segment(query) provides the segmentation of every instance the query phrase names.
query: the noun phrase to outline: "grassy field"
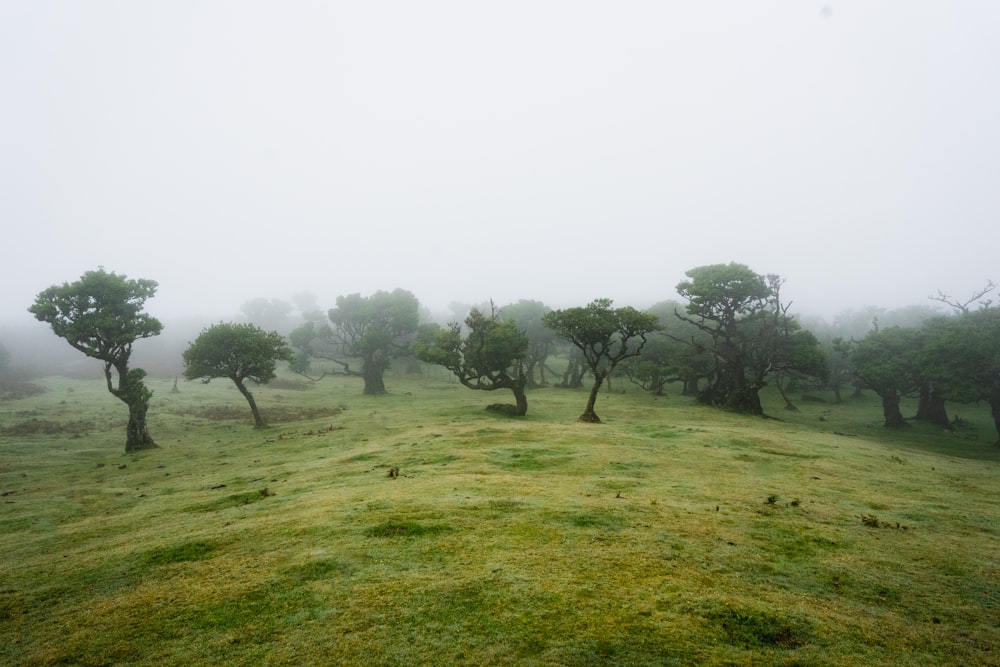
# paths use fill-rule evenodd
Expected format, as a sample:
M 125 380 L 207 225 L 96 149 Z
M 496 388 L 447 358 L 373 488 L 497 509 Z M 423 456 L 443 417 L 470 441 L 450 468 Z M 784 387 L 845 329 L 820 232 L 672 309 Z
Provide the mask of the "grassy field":
M 331 379 L 307 388 L 290 381 L 254 390 L 271 428 L 254 431 L 248 407 L 230 383 L 184 383 L 172 394 L 172 380 L 155 380 L 149 430 L 162 448 L 133 455 L 124 454 L 125 407 L 107 394 L 102 382 L 48 378 L 44 394 L 0 403 L 0 663 L 14 665 L 880 665 L 1000 665 L 1000 449 L 985 409 L 958 410 L 973 426 L 954 433 L 917 426 L 898 433 L 883 430 L 877 402 L 801 403 L 799 412 L 786 412 L 769 396 L 765 406 L 779 419 L 748 418 L 701 407 L 678 395 L 602 394 L 596 407 L 605 424 L 578 424 L 587 394 L 547 387 L 530 393 L 528 418 L 505 418 L 483 411 L 485 404 L 510 398 L 469 391 L 437 374 L 421 378 L 389 377 L 390 396 L 364 397 L 359 380 Z

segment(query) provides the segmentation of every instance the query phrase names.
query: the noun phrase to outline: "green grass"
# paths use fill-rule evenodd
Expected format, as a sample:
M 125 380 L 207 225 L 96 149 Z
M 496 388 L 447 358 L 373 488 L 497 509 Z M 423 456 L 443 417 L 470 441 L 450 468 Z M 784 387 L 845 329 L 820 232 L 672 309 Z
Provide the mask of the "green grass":
M 304 389 L 294 383 L 254 390 L 271 428 L 255 431 L 243 397 L 225 383 L 187 383 L 171 394 L 172 380 L 155 380 L 149 428 L 161 449 L 124 454 L 125 407 L 108 395 L 102 381 L 44 380 L 47 392 L 0 403 L 0 665 L 351 664 L 382 665 L 1000 665 L 1000 454 L 986 409 L 961 406 L 959 413 L 975 426 L 953 433 L 918 425 L 896 433 L 881 428 L 878 402 L 803 403 L 792 413 L 768 395 L 764 404 L 778 420 L 753 418 L 706 409 L 676 395 L 658 398 L 635 392 L 600 395 L 597 408 L 605 424 L 578 424 L 586 393 L 548 388 L 529 393 L 529 416 L 513 420 L 483 410 L 494 399 L 443 380 L 389 376 L 390 396 L 362 397 L 360 382 L 336 378 Z

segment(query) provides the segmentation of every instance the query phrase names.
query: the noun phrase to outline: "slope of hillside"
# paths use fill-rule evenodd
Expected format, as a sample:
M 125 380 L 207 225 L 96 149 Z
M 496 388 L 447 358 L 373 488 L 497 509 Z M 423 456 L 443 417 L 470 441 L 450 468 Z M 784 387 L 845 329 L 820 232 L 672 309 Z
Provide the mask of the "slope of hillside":
M 504 398 L 471 391 L 439 377 L 389 379 L 390 396 L 362 397 L 357 381 L 335 380 L 308 387 L 289 380 L 254 391 L 272 427 L 254 431 L 246 404 L 231 385 L 157 382 L 149 428 L 161 449 L 124 455 L 124 409 L 96 382 L 49 378 L 46 393 L 0 403 L 0 663 L 25 665 L 170 665 L 193 664 L 858 665 L 1000 664 L 1000 459 L 985 411 L 969 407 L 961 416 L 980 427 L 951 433 L 916 426 L 899 435 L 880 428 L 876 403 L 806 403 L 780 420 L 749 418 L 700 407 L 679 396 L 603 394 L 596 405 L 604 425 L 578 424 L 585 393 L 551 388 L 532 391 L 527 419 L 498 418 L 482 408 Z

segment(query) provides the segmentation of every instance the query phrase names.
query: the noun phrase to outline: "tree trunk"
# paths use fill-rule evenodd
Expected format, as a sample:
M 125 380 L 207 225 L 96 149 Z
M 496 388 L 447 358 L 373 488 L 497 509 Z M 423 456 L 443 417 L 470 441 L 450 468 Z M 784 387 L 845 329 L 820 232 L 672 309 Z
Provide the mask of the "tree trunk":
M 533 388 L 538 388 L 534 378 L 537 361 L 531 358 L 526 364 L 524 374 L 527 380 L 527 386 Z
M 234 382 L 241 393 L 247 400 L 251 409 L 255 422 L 255 428 L 264 428 L 266 425 L 262 418 L 252 394 L 240 379 L 234 379 Z
M 129 405 L 129 420 L 127 425 L 126 452 L 129 453 L 146 449 L 152 449 L 158 447 L 149 434 L 147 427 L 146 416 L 148 408 L 148 403 L 144 402 L 137 405 Z
M 727 397 L 724 407 L 729 410 L 740 413 L 756 415 L 762 415 L 763 411 L 758 392 L 752 388 L 746 386 L 741 388 L 732 390 Z
M 569 388 L 577 388 L 582 386 L 582 381 L 585 370 L 581 360 L 571 354 L 567 368 L 563 376 L 562 387 Z
M 990 406 L 995 428 L 998 434 L 998 441 L 994 444 L 1000 448 L 1000 390 L 994 390 L 991 395 L 989 401 Z
M 916 419 L 929 422 L 933 424 L 949 428 L 951 427 L 946 408 L 945 399 L 940 389 L 931 386 L 930 383 L 925 383 L 921 386 Z
M 785 409 L 791 411 L 798 411 L 798 408 L 790 401 L 783 385 L 784 385 L 783 378 L 779 375 L 775 383 L 779 393 L 785 402 Z
M 525 388 L 526 384 L 524 380 L 518 381 L 515 380 L 514 384 L 511 388 L 515 399 L 515 411 L 514 416 L 525 416 L 527 413 L 528 406 Z
M 126 429 L 126 440 L 125 449 L 127 453 L 158 447 L 148 432 L 146 418 L 149 403 L 152 393 L 144 384 L 142 380 L 145 376 L 145 371 L 141 369 L 128 369 L 126 363 L 106 363 L 104 369 L 108 391 L 128 406 L 129 412 L 129 419 Z M 117 388 L 113 385 L 111 370 L 113 366 L 118 376 Z
M 362 372 L 364 382 L 363 395 L 381 395 L 387 393 L 384 382 L 383 375 L 384 368 L 380 365 L 375 363 L 365 363 Z
M 596 400 L 600 389 L 607 374 L 602 373 L 595 375 L 595 381 L 590 392 L 587 405 L 584 413 L 580 415 L 579 420 L 588 423 L 602 423 L 595 411 Z
M 900 410 L 900 397 L 894 388 L 885 388 L 880 391 L 880 395 L 882 399 L 883 410 L 885 422 L 884 426 L 891 428 L 897 428 L 907 426 Z

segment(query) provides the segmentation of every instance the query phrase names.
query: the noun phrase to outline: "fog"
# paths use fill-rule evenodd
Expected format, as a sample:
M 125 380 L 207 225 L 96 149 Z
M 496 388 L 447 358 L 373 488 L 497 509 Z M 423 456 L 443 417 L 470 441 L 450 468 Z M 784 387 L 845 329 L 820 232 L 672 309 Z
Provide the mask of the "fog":
M 554 307 L 582 305 L 599 296 L 640 307 L 677 296 L 674 287 L 693 266 L 734 260 L 787 279 L 783 294 L 795 313 L 829 316 L 856 306 L 924 304 L 939 289 L 964 297 L 996 276 L 1000 157 L 1000 2 L 913 1 L 523 2 L 83 2 L 36 0 L 0 3 L 0 212 L 4 224 L 0 326 L 37 325 L 26 310 L 39 291 L 98 267 L 160 283 L 146 310 L 161 318 L 231 319 L 253 297 L 285 299 L 307 291 L 326 309 L 338 295 L 404 287 L 434 311 L 456 302 L 540 300 Z

